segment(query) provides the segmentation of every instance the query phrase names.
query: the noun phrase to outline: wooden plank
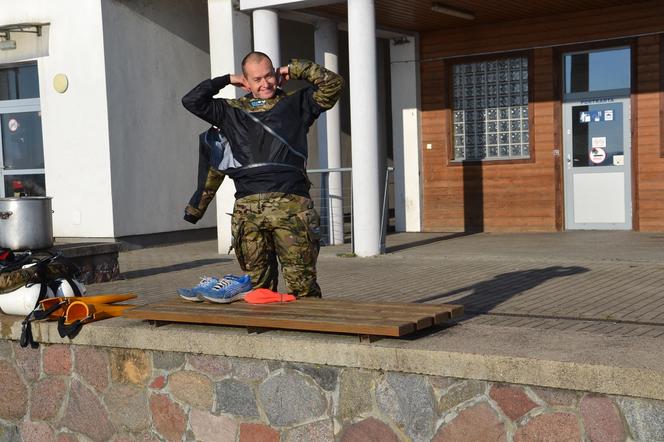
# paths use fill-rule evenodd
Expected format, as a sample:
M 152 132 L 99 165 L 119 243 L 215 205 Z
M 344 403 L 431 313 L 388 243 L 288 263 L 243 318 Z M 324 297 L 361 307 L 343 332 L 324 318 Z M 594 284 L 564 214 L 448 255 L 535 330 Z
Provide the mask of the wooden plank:
M 309 331 L 334 332 L 397 337 L 441 323 L 463 314 L 463 308 L 457 305 L 441 304 L 376 303 L 341 300 L 317 299 L 301 299 L 295 302 L 279 304 L 255 305 L 239 302 L 229 304 L 195 303 L 175 298 L 161 302 L 138 307 L 127 312 L 126 317 L 146 320 L 243 326 L 253 328 L 276 328 Z
M 341 318 L 361 318 L 382 319 L 394 321 L 412 322 L 416 324 L 418 331 L 436 324 L 441 324 L 452 318 L 462 315 L 463 310 L 462 306 L 439 305 L 395 304 L 380 304 L 347 302 L 340 300 L 332 300 L 328 302 L 321 300 L 308 300 L 302 299 L 293 303 L 262 305 L 252 305 L 244 303 L 235 303 L 224 305 L 210 303 L 196 304 L 197 309 L 215 312 L 222 308 L 227 312 L 245 312 L 249 311 L 261 313 L 267 312 L 277 314 L 294 314 Z M 186 301 L 177 299 L 173 301 L 157 304 L 158 306 L 176 309 L 192 304 Z
M 449 312 L 436 311 L 432 312 L 397 311 L 392 309 L 364 309 L 356 307 L 346 307 L 342 302 L 332 306 L 320 304 L 316 302 L 305 304 L 301 301 L 281 304 L 277 303 L 266 305 L 254 305 L 238 302 L 224 305 L 211 303 L 192 304 L 188 301 L 178 300 L 185 304 L 172 302 L 162 303 L 155 306 L 172 309 L 191 308 L 201 311 L 216 313 L 221 309 L 226 313 L 237 313 L 244 314 L 248 312 L 263 314 L 270 314 L 276 317 L 285 317 L 295 315 L 312 317 L 335 318 L 345 320 L 362 320 L 366 319 L 377 320 L 383 320 L 416 324 L 416 329 L 420 330 L 431 326 L 435 323 L 443 322 L 451 316 Z
M 232 312 L 228 313 L 221 309 L 215 312 L 205 312 L 198 309 L 181 309 L 176 311 L 169 307 L 142 306 L 127 312 L 126 317 L 147 320 L 179 322 L 206 324 L 273 328 L 297 330 L 375 335 L 396 337 L 411 333 L 416 330 L 415 324 L 384 320 L 380 321 L 371 320 L 353 321 L 320 317 L 289 315 L 285 317 L 275 316 L 273 312 L 267 312 L 263 314 L 248 312 Z

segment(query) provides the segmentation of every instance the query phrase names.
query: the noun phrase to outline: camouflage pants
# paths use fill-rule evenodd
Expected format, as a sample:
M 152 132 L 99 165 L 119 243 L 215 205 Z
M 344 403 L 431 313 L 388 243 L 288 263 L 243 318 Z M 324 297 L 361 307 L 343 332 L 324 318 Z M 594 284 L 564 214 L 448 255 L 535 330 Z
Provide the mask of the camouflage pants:
M 290 291 L 297 296 L 321 297 L 321 291 L 316 279 L 316 263 L 320 246 L 320 220 L 312 200 L 297 195 L 278 193 L 264 193 L 250 196 L 236 200 L 232 220 L 233 245 L 240 267 L 250 275 L 254 288 L 266 288 L 276 291 L 278 283 L 278 268 L 277 259 L 281 263 L 283 276 Z

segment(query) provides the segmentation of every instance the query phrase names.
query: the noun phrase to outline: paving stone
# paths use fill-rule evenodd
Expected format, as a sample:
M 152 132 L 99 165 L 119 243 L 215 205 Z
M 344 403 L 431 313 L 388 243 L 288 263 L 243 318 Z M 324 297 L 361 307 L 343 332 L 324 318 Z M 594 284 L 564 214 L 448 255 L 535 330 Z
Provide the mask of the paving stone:
M 189 423 L 195 437 L 196 441 L 206 442 L 229 441 L 235 441 L 238 430 L 238 423 L 233 419 L 226 416 L 217 416 L 210 413 L 196 409 L 192 409 L 189 418 Z
M 75 432 L 81 433 L 96 441 L 106 441 L 110 438 L 114 431 L 110 420 L 106 411 L 102 404 L 93 391 L 85 386 L 79 381 L 74 379 L 71 381 L 69 398 L 66 405 L 64 416 L 60 422 L 60 427 L 65 427 Z
M 20 435 L 22 442 L 55 442 L 56 440 L 53 429 L 45 422 L 41 422 L 23 421 L 20 425 Z
M 343 421 L 347 421 L 355 419 L 360 416 L 371 411 L 373 407 L 372 392 L 375 387 L 376 377 L 375 372 L 364 371 L 355 369 L 345 369 L 342 373 L 340 379 L 338 417 Z
M 641 399 L 619 398 L 617 401 L 627 422 L 633 438 L 637 441 L 664 441 L 664 402 Z
M 67 375 L 71 373 L 72 365 L 71 351 L 69 345 L 63 345 L 58 344 L 54 345 L 45 346 L 43 353 L 43 372 L 49 375 Z
M 7 360 L 12 360 L 14 359 L 13 354 L 11 343 L 11 341 L 0 338 L 0 358 L 9 359 Z
M 232 367 L 230 360 L 227 358 L 217 356 L 188 354 L 186 357 L 189 364 L 196 370 L 209 375 L 214 378 L 226 376 L 231 373 Z
M 48 377 L 39 381 L 33 385 L 32 389 L 30 409 L 30 416 L 31 420 L 47 420 L 56 417 L 64 401 L 67 388 L 64 378 L 60 377 Z
M 41 354 L 40 349 L 33 349 L 29 347 L 23 348 L 16 342 L 12 342 L 13 349 L 15 360 L 15 362 L 24 378 L 28 382 L 33 382 L 39 378 L 41 370 Z
M 162 375 L 161 375 L 156 378 L 150 382 L 149 386 L 150 387 L 148 388 L 160 390 L 158 389 L 163 389 L 166 384 L 166 376 Z
M 7 361 L 0 359 L 0 418 L 9 421 L 15 421 L 19 420 L 27 413 L 28 399 L 28 390 L 15 367 Z
M 252 359 L 238 358 L 232 358 L 231 360 L 233 377 L 247 381 L 263 381 L 267 376 L 269 372 L 265 361 Z
M 185 414 L 179 405 L 170 400 L 167 395 L 155 394 L 150 397 L 150 408 L 152 417 L 152 421 L 157 432 L 164 438 L 169 441 L 176 442 L 181 442 L 186 429 L 186 418 Z
M 316 387 L 310 384 L 304 376 L 298 372 L 292 371 L 286 371 L 266 379 L 259 387 L 259 399 L 270 423 L 279 426 L 291 426 L 320 416 L 327 410 L 327 402 L 321 391 Z
M 0 442 L 15 442 L 20 440 L 20 436 L 18 426 L 11 424 L 6 425 L 0 422 Z
M 255 398 L 255 394 L 251 387 L 247 384 L 235 379 L 226 379 L 215 383 L 216 407 L 215 412 L 222 412 L 244 417 L 258 417 L 259 415 Z
M 59 433 L 56 437 L 56 442 L 80 442 L 78 437 L 75 434 L 71 433 Z
M 86 346 L 76 346 L 73 351 L 74 355 L 74 371 L 84 380 L 98 391 L 102 391 L 109 385 L 109 355 L 107 350 L 103 350 L 96 347 Z
M 342 442 L 399 442 L 399 439 L 392 429 L 387 424 L 372 417 L 370 417 L 362 421 L 347 426 L 343 428 L 339 440 Z
M 445 390 L 456 384 L 460 383 L 459 379 L 455 378 L 436 376 L 430 376 L 429 379 L 430 382 L 435 391 L 442 392 L 440 391 Z
M 137 432 L 147 429 L 150 424 L 149 420 L 148 403 L 147 395 L 145 390 L 129 384 L 113 384 L 109 389 L 104 396 L 104 402 L 108 410 L 111 421 L 117 429 L 126 429 L 132 432 Z
M 625 431 L 622 419 L 616 406 L 611 399 L 605 396 L 587 395 L 582 398 L 580 405 L 580 412 L 583 419 L 584 427 L 590 440 L 594 442 L 606 442 L 621 441 L 625 440 Z
M 185 370 L 176 372 L 170 375 L 168 379 L 168 389 L 177 399 L 189 405 L 210 411 L 213 405 L 213 387 L 212 383 L 208 377 L 197 372 Z
M 306 364 L 289 364 L 290 367 L 302 372 L 312 377 L 320 387 L 327 391 L 334 391 L 336 390 L 339 373 L 339 369 L 332 367 L 322 365 Z
M 153 366 L 155 369 L 166 370 L 173 370 L 179 368 L 184 364 L 185 360 L 185 354 L 180 352 L 171 352 L 155 351 L 152 353 L 153 361 Z
M 139 385 L 146 385 L 151 376 L 152 368 L 150 359 L 148 353 L 142 350 L 113 348 L 110 352 L 111 377 L 114 382 L 125 383 L 133 383 Z
M 441 396 L 439 403 L 439 411 L 442 413 L 450 410 L 460 404 L 477 396 L 484 394 L 487 385 L 482 381 L 468 380 L 467 381 L 460 383 L 449 388 L 450 389 Z
M 543 442 L 556 442 L 567 441 L 574 442 L 583 440 L 576 415 L 569 413 L 551 413 L 537 416 L 531 419 L 516 431 L 514 441 L 517 442 L 530 442 L 534 441 Z
M 278 431 L 268 426 L 262 424 L 248 423 L 242 423 L 240 426 L 240 433 L 239 442 L 279 442 L 280 438 L 280 435 Z
M 484 402 L 472 406 L 463 410 L 453 419 L 449 422 L 441 426 L 431 442 L 457 441 L 506 441 L 507 438 L 505 425 L 501 422 L 497 414 L 488 403 Z
M 531 387 L 531 389 L 538 397 L 551 406 L 561 406 L 576 407 L 578 403 L 579 394 L 575 391 L 570 390 L 552 389 L 547 388 Z
M 497 403 L 505 415 L 509 417 L 512 420 L 516 420 L 531 410 L 537 407 L 537 404 L 530 399 L 522 388 L 505 385 L 493 385 L 490 389 L 489 394 L 492 399 Z
M 138 434 L 119 434 L 114 437 L 111 442 L 161 442 L 160 438 L 154 434 L 150 432 L 145 432 Z
M 334 440 L 333 420 L 327 419 L 325 420 L 319 421 L 304 425 L 288 431 L 283 439 L 284 442 L 326 442 Z
M 418 375 L 395 373 L 388 373 L 376 389 L 376 401 L 380 409 L 394 421 L 413 441 L 430 441 L 434 431 L 433 423 L 437 417 L 434 393 L 426 377 Z

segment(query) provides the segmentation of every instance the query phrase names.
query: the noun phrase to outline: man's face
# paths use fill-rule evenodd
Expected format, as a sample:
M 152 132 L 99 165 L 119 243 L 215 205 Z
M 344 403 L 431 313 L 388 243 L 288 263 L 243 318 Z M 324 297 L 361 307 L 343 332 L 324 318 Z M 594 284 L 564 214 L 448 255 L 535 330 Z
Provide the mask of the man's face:
M 273 97 L 276 93 L 277 79 L 271 62 L 267 59 L 264 58 L 256 62 L 246 62 L 244 69 L 244 74 L 247 85 L 254 98 L 268 99 Z

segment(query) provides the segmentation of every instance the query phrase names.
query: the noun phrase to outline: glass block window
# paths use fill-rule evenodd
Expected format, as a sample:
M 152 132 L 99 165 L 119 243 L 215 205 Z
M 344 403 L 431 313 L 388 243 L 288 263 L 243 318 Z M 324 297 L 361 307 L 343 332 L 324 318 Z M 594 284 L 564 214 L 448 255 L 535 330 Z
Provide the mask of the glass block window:
M 528 60 L 525 56 L 514 58 L 455 64 L 453 68 L 453 141 L 455 161 L 472 160 L 499 160 L 530 158 L 528 107 Z

